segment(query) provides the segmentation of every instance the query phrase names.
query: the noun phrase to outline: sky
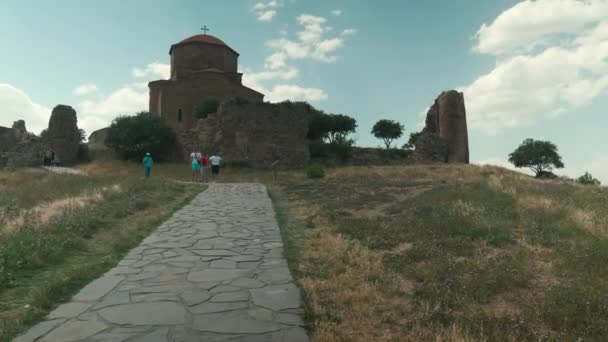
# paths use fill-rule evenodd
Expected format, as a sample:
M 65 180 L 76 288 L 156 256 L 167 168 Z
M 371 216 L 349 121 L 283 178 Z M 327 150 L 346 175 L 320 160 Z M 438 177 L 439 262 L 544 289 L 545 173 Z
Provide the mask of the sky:
M 80 127 L 89 133 L 106 126 L 118 115 L 134 113 L 148 109 L 148 81 L 168 78 L 170 45 L 201 32 L 202 25 L 240 53 L 239 64 L 244 84 L 264 93 L 266 101 L 303 100 L 326 112 L 346 114 L 357 118 L 358 128 L 353 136 L 358 146 L 383 146 L 369 131 L 378 119 L 396 119 L 406 127 L 405 136 L 397 142 L 402 146 L 410 132 L 421 130 L 427 109 L 442 91 L 454 89 L 464 92 L 472 163 L 508 166 L 508 155 L 526 138 L 549 140 L 557 145 L 566 167 L 556 173 L 576 177 L 587 171 L 608 184 L 608 146 L 605 140 L 608 114 L 608 0 L 545 0 L 527 1 L 505 0 L 429 0 L 425 1 L 395 0 L 370 1 L 358 0 L 112 0 L 96 1 L 64 0 L 58 1 L 2 0 L 0 9 L 0 126 L 10 126 L 14 120 L 25 119 L 29 130 L 37 133 L 46 127 L 52 108 L 58 104 L 69 104 L 77 110 Z

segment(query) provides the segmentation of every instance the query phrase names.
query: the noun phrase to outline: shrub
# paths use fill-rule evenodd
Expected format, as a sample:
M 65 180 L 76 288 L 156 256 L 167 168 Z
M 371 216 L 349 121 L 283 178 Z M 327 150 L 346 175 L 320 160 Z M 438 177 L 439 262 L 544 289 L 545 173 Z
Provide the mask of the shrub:
M 536 178 L 545 179 L 556 179 L 559 177 L 550 171 L 541 171 L 536 174 Z
M 354 145 L 354 141 L 351 139 L 347 139 L 344 137 L 340 137 L 333 142 L 329 144 L 329 148 L 332 153 L 334 153 L 341 162 L 346 162 L 351 159 L 352 155 L 352 146 Z
M 147 112 L 142 112 L 134 116 L 120 116 L 114 120 L 108 130 L 106 144 L 111 147 L 120 155 L 125 159 L 140 160 L 146 152 L 150 152 L 155 159 L 163 159 L 172 148 L 175 140 L 175 135 L 173 131 L 162 118 L 153 115 Z
M 84 143 L 80 143 L 78 149 L 78 160 L 82 162 L 87 162 L 91 161 L 90 153 L 88 145 Z
M 318 140 L 319 141 L 314 141 L 309 143 L 309 150 L 311 158 L 326 158 L 328 155 L 328 145 L 322 141 Z
M 578 183 L 586 185 L 601 185 L 601 182 L 597 179 L 592 176 L 589 172 L 585 172 L 585 174 L 579 177 L 577 180 Z
M 318 164 L 313 164 L 309 166 L 308 167 L 306 171 L 309 178 L 324 178 L 325 174 L 325 170 L 324 170 L 323 166 L 322 166 Z

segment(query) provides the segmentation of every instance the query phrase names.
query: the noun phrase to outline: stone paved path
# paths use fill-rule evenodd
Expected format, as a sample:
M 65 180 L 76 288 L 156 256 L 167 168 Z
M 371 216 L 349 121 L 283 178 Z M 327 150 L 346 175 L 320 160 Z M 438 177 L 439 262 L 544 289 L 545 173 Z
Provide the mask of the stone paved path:
M 59 306 L 47 319 L 13 341 L 42 341 L 46 342 L 91 341 L 285 341 L 293 342 L 308 341 L 301 317 L 302 312 L 299 291 L 294 284 L 282 252 L 282 244 L 272 205 L 263 186 L 258 184 L 212 184 L 206 191 L 198 196 L 134 249 L 113 269 L 81 290 L 69 303 Z

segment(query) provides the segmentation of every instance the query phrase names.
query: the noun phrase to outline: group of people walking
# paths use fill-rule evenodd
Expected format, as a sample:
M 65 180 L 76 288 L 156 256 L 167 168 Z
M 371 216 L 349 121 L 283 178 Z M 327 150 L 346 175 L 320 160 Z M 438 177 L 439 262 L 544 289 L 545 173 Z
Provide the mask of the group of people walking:
M 211 156 L 198 152 L 193 151 L 190 155 L 191 168 L 192 172 L 192 181 L 205 181 L 209 176 L 209 168 L 211 171 L 211 175 L 216 176 L 220 174 L 220 165 L 222 159 L 217 152 Z M 142 161 L 146 178 L 150 177 L 152 168 L 154 163 L 151 155 L 148 151 Z
M 220 164 L 222 159 L 217 153 L 209 157 L 207 155 L 200 152 L 192 152 L 190 155 L 191 166 L 192 172 L 192 181 L 203 181 L 208 177 L 209 171 L 209 167 L 211 170 L 211 174 L 215 176 L 219 175 L 220 169 Z

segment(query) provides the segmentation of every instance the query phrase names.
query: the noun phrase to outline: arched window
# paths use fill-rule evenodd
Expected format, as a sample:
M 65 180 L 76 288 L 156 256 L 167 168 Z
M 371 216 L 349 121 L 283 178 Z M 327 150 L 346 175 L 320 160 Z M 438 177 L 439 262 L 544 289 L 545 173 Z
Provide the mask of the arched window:
M 178 114 L 177 119 L 179 123 L 181 123 L 183 118 L 182 117 L 182 109 L 180 109 L 182 108 L 178 109 Z

